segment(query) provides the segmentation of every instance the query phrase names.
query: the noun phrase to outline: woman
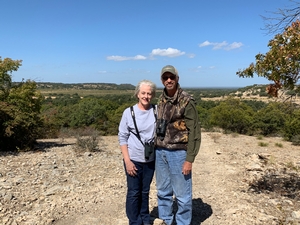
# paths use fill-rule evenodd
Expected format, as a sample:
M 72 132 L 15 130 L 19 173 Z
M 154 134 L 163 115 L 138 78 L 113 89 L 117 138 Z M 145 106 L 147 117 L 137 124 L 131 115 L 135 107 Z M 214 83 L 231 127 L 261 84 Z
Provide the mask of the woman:
M 149 103 L 154 96 L 155 98 L 156 86 L 153 82 L 146 80 L 142 80 L 137 84 L 135 91 L 135 95 L 138 99 L 138 103 L 131 107 L 125 109 L 120 122 L 118 135 L 120 147 L 122 152 L 127 181 L 126 212 L 130 225 L 150 225 L 149 202 L 149 194 L 150 186 L 154 173 L 155 166 L 154 157 L 154 147 L 153 143 L 154 139 L 156 123 L 156 107 Z

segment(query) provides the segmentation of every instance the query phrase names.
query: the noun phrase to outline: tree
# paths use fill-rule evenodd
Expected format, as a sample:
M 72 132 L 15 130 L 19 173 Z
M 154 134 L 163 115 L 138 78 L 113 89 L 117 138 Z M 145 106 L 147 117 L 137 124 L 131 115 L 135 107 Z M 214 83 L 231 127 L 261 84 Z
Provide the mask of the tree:
M 32 147 L 39 135 L 38 131 L 41 126 L 40 113 L 42 98 L 41 94 L 36 89 L 36 83 L 32 81 L 21 82 L 17 84 L 13 84 L 11 76 L 12 71 L 17 71 L 22 61 L 20 60 L 14 60 L 6 58 L 2 61 L 0 57 L 0 151 L 8 150 L 10 151 L 19 149 L 22 150 L 30 149 Z
M 288 104 L 277 102 L 272 102 L 274 103 L 269 103 L 268 105 L 257 112 L 255 116 L 254 124 L 254 128 L 259 131 L 262 135 L 266 136 L 271 135 L 281 135 L 283 131 L 281 131 L 284 126 L 285 121 L 289 116 L 289 112 L 290 108 Z
M 255 56 L 256 60 L 256 63 L 251 63 L 249 67 L 243 70 L 239 70 L 236 74 L 240 77 L 253 77 L 255 72 L 259 76 L 267 79 L 273 82 L 267 87 L 267 92 L 277 98 L 277 93 L 279 89 L 283 88 L 289 90 L 295 90 L 296 92 L 300 92 L 300 88 L 298 83 L 299 79 L 300 65 L 300 22 L 298 19 L 295 23 L 294 21 L 291 26 L 286 28 L 282 34 L 277 34 L 273 39 L 269 41 L 268 46 L 270 50 L 265 54 L 258 54 Z
M 285 138 L 290 141 L 294 142 L 293 139 L 298 143 L 300 144 L 300 110 L 298 109 L 293 109 L 290 115 L 291 116 L 286 117 L 285 123 L 283 127 L 282 128 L 284 135 Z
M 274 16 L 269 17 L 265 16 L 262 16 L 265 22 L 265 26 L 264 30 L 268 30 L 266 32 L 270 34 L 281 33 L 289 26 L 295 21 L 299 18 L 300 12 L 300 2 L 298 2 L 294 0 L 290 0 L 290 2 L 294 3 L 294 5 L 292 5 L 288 8 L 282 9 L 278 9 L 278 11 L 274 12 L 269 12 Z
M 0 101 L 6 99 L 12 86 L 12 84 L 11 73 L 18 70 L 19 66 L 21 66 L 22 60 L 13 60 L 9 58 L 2 59 L 0 55 Z
M 253 118 L 254 112 L 252 108 L 244 103 L 238 99 L 230 97 L 223 101 L 217 106 L 209 110 L 210 118 L 209 124 L 217 126 L 221 128 L 226 132 L 230 131 L 242 134 L 248 134 L 252 132 L 251 129 L 253 122 Z

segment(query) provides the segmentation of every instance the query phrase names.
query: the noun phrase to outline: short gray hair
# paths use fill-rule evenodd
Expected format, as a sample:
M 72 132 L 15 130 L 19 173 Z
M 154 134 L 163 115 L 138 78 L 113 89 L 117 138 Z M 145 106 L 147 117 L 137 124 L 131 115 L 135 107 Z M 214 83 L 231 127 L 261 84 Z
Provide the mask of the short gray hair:
M 138 98 L 138 94 L 140 90 L 141 85 L 146 85 L 150 86 L 151 90 L 152 97 L 155 97 L 156 91 L 156 87 L 155 83 L 151 82 L 153 81 L 145 80 L 141 80 L 137 85 L 135 89 L 134 95 L 137 99 Z

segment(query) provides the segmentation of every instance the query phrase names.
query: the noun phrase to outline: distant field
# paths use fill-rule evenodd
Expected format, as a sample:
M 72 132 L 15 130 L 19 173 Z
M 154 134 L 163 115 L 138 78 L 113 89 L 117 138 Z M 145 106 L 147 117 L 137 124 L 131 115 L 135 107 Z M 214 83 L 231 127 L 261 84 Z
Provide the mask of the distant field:
M 39 90 L 43 96 L 48 96 L 67 95 L 72 95 L 77 94 L 82 97 L 87 96 L 96 96 L 115 95 L 126 95 L 130 94 L 132 95 L 134 94 L 134 90 L 105 90 L 85 89 L 73 89 L 70 88 L 66 89 L 39 89 Z M 162 90 L 157 90 L 157 93 L 161 93 Z
M 201 100 L 222 100 L 226 98 L 226 96 L 230 96 L 244 100 L 264 101 L 265 102 L 281 101 L 282 102 L 286 101 L 289 96 L 286 96 L 283 91 L 279 91 L 279 98 L 273 98 L 267 95 L 265 91 L 265 86 L 261 85 L 255 85 L 239 89 L 237 88 L 186 88 L 184 89 L 193 95 L 196 99 L 201 97 Z M 82 85 L 76 84 L 69 85 L 61 84 L 50 84 L 42 86 L 48 88 L 38 88 L 38 89 L 46 99 L 48 97 L 54 98 L 65 95 L 70 95 L 70 97 L 75 94 L 81 97 L 92 96 L 99 97 L 109 95 L 134 95 L 134 91 L 131 85 L 127 90 L 123 85 L 122 89 L 117 85 L 108 84 L 104 85 L 96 84 L 85 86 L 87 85 L 81 84 Z M 295 95 L 289 101 L 300 105 L 300 100 L 299 96 Z M 157 98 L 161 93 L 163 88 L 158 88 L 156 96 Z
M 53 89 L 49 90 L 42 89 L 38 90 L 45 96 L 53 96 L 62 94 L 65 95 L 71 95 L 78 94 L 78 95 L 83 97 L 86 96 L 92 96 L 90 95 L 96 96 L 113 95 L 117 94 L 118 95 L 123 95 L 134 94 L 134 91 L 132 90 L 99 90 L 83 89 L 77 90 L 79 89 Z

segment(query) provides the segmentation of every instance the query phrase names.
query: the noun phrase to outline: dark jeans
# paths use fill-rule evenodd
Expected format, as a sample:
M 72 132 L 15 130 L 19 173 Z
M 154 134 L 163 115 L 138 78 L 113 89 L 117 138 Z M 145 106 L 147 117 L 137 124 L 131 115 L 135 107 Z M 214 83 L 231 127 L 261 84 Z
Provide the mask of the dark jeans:
M 143 163 L 132 161 L 135 165 L 137 169 L 137 175 L 133 177 L 128 174 L 125 169 L 127 180 L 127 185 L 126 208 L 126 213 L 129 220 L 129 225 L 137 225 L 150 224 L 149 203 L 149 194 L 150 186 L 154 174 L 155 166 L 155 161 L 147 163 Z

